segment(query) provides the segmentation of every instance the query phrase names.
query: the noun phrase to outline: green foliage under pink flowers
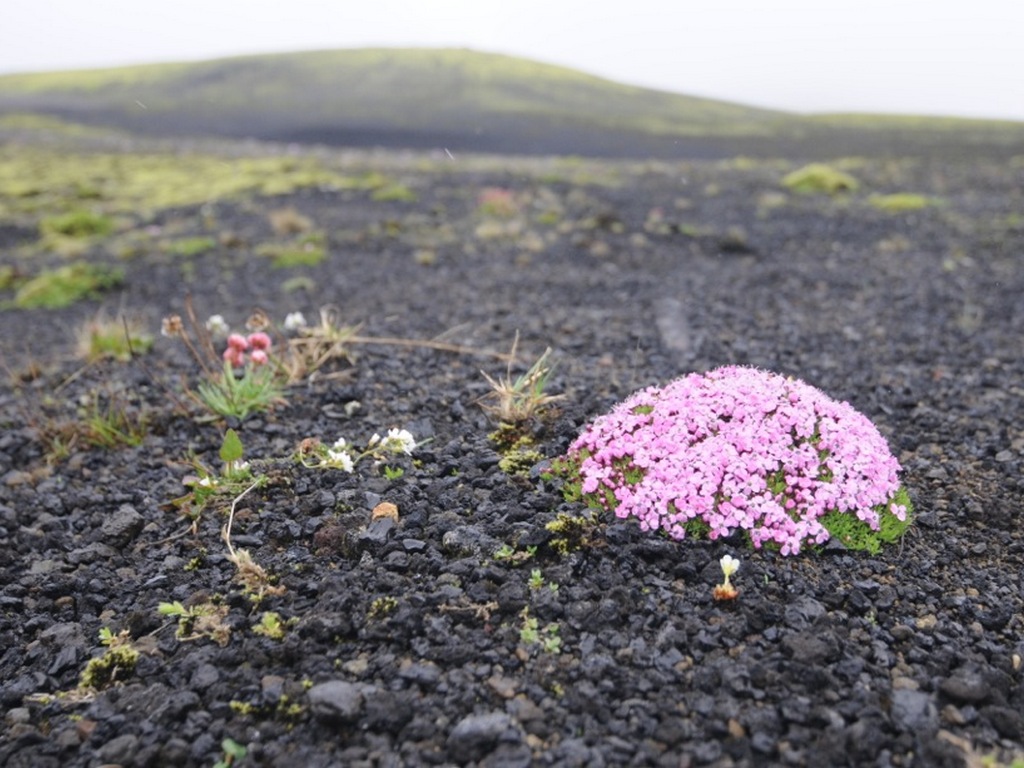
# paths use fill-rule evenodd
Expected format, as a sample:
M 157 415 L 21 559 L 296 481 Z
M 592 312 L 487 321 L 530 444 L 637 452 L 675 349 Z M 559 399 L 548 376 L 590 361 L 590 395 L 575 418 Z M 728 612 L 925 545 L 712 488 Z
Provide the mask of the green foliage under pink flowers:
M 910 524 L 910 501 L 898 479 L 899 465 L 873 423 L 846 403 L 837 402 L 803 382 L 751 368 L 725 367 L 702 374 L 691 374 L 661 387 L 652 387 L 636 393 L 591 424 L 572 445 L 557 469 L 565 478 L 566 497 L 582 499 L 621 518 L 635 518 L 644 530 L 662 530 L 675 539 L 702 534 L 713 540 L 743 530 L 755 548 L 777 545 L 785 556 L 798 553 L 804 545 L 819 545 L 833 537 L 849 548 L 876 552 L 882 543 L 897 540 Z

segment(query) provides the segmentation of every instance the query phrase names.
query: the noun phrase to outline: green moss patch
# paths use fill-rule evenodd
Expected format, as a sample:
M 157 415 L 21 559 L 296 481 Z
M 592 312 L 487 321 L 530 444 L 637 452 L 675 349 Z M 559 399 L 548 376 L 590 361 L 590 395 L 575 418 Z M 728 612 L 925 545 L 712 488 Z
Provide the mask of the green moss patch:
M 859 187 L 859 182 L 852 176 L 825 164 L 814 163 L 796 170 L 786 175 L 781 181 L 782 185 L 791 191 L 800 194 L 822 194 L 835 195 L 841 193 L 856 191 Z
M 118 286 L 123 282 L 123 271 L 115 268 L 83 263 L 76 263 L 53 270 L 45 270 L 23 284 L 15 294 L 13 305 L 18 308 L 59 308 L 68 306 L 82 299 L 95 297 L 102 292 Z
M 918 194 L 906 193 L 898 193 L 883 195 L 873 195 L 868 198 L 869 205 L 883 211 L 897 213 L 921 210 L 930 207 L 941 205 L 942 201 L 937 198 L 930 197 Z

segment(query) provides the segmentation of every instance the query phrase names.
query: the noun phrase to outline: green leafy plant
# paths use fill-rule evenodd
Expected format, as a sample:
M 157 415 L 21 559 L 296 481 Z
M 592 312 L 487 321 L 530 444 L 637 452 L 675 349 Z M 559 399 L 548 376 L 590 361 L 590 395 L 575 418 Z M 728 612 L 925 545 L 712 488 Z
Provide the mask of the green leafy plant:
M 196 461 L 192 462 L 196 473 L 185 477 L 183 481 L 189 492 L 171 501 L 170 505 L 179 511 L 192 521 L 193 532 L 195 531 L 201 513 L 213 502 L 238 496 L 251 482 L 260 487 L 270 481 L 265 475 L 254 476 L 249 463 L 243 460 L 244 452 L 241 441 L 234 429 L 228 429 L 225 434 L 218 454 L 223 463 L 220 473 L 211 469 Z
M 286 402 L 283 391 L 272 369 L 248 365 L 239 377 L 230 363 L 225 362 L 221 374 L 211 380 L 199 382 L 196 391 L 203 405 L 217 415 L 242 419 L 254 413 L 267 411 Z

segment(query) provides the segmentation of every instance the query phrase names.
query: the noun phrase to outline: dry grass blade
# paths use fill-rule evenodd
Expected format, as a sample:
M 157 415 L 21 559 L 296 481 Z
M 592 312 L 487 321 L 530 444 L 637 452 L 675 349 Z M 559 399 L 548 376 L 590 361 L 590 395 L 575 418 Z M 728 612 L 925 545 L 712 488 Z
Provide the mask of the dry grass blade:
M 513 379 L 511 372 L 512 362 L 515 358 L 519 338 L 517 333 L 509 357 L 509 363 L 505 377 L 496 380 L 485 372 L 481 372 L 493 390 L 481 399 L 481 407 L 499 422 L 509 424 L 517 424 L 537 416 L 548 405 L 563 398 L 563 395 L 552 395 L 544 393 L 554 366 L 547 364 L 552 348 L 547 348 L 525 373 Z

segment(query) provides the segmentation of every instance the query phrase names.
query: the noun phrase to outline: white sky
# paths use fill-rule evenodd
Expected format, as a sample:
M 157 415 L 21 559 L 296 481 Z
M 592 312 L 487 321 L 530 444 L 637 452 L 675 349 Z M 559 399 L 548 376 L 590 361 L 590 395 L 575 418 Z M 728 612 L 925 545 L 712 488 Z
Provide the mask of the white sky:
M 96 67 L 159 61 L 196 60 L 248 53 L 378 46 L 450 46 L 510 54 L 571 67 L 622 82 L 766 107 L 805 112 L 860 111 L 972 116 L 1024 120 L 1024 0 L 619 0 L 287 0 L 279 3 L 252 0 L 3 0 L 0 16 L 0 73 Z

